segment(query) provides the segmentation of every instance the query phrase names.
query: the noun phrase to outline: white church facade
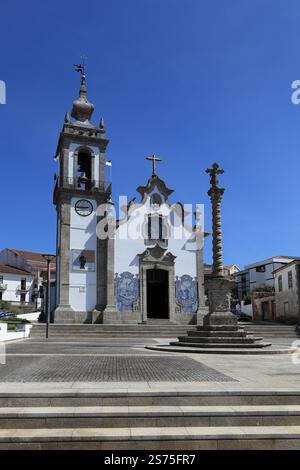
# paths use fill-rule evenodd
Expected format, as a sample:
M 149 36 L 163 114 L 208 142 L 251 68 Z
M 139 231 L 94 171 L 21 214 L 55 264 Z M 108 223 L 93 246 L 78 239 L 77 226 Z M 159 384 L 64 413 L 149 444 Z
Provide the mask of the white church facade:
M 104 123 L 102 119 L 98 128 L 90 122 L 94 107 L 87 99 L 84 73 L 82 75 L 79 98 L 73 102 L 72 122 L 67 112 L 57 148 L 56 157 L 59 163 L 59 170 L 54 191 L 54 202 L 57 213 L 57 291 L 54 318 L 55 323 L 144 323 L 163 319 L 172 323 L 198 323 L 205 312 L 205 303 L 203 283 L 203 227 L 200 210 L 195 216 L 180 203 L 174 204 L 168 200 L 173 192 L 157 174 L 155 165 L 159 159 L 154 156 L 148 159 L 152 161 L 152 173 L 146 184 L 137 188 L 138 196 L 121 207 L 121 216 L 117 217 L 117 210 L 113 202 L 111 185 L 105 183 L 105 154 L 109 141 L 105 136 Z

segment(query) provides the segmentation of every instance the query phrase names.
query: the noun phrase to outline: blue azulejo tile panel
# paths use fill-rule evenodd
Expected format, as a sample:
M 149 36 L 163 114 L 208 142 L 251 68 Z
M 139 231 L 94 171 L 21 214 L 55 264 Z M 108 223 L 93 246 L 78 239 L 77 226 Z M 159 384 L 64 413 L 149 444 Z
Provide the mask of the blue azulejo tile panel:
M 139 293 L 139 276 L 126 271 L 120 274 L 116 273 L 115 278 L 115 292 L 116 306 L 120 312 L 131 312 L 134 304 L 138 301 Z
M 197 311 L 198 305 L 198 290 L 197 281 L 189 275 L 186 274 L 181 276 L 176 276 L 175 286 L 176 298 L 176 302 L 182 307 L 182 312 L 187 313 L 193 313 Z

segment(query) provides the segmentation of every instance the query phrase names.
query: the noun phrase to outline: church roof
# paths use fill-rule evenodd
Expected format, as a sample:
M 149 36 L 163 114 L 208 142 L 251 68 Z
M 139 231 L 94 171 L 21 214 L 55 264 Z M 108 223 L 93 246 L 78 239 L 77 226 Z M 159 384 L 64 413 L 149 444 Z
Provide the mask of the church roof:
M 164 196 L 165 198 L 165 202 L 169 201 L 168 200 L 168 197 L 175 191 L 171 189 L 170 189 L 166 186 L 165 182 L 156 175 L 152 175 L 148 180 L 147 185 L 145 186 L 140 186 L 137 188 L 137 192 L 141 195 L 142 199 L 141 203 L 143 203 L 145 198 L 147 197 L 147 193 L 148 195 L 156 185 L 160 191 Z

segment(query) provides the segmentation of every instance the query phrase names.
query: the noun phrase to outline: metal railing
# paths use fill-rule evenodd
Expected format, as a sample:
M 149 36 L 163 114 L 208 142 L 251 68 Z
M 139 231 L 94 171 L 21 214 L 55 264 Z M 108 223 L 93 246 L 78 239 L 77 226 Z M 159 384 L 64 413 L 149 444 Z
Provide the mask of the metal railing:
M 56 187 L 69 187 L 74 188 L 80 190 L 97 190 L 102 191 L 108 189 L 110 185 L 110 182 L 92 179 L 89 179 L 85 177 L 65 177 L 58 176 L 56 179 Z
M 17 291 L 22 292 L 28 292 L 30 289 L 29 285 L 28 287 L 26 286 L 18 285 L 16 289 Z

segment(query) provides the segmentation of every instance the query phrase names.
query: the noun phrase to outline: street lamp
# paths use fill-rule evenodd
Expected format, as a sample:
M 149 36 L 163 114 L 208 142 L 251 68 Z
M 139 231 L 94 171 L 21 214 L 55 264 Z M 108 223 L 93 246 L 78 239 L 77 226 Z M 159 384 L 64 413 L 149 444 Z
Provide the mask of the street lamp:
M 43 257 L 46 260 L 47 264 L 47 285 L 46 304 L 46 339 L 48 339 L 49 333 L 50 313 L 50 264 L 52 260 L 53 260 L 55 256 L 50 254 L 44 254 Z

